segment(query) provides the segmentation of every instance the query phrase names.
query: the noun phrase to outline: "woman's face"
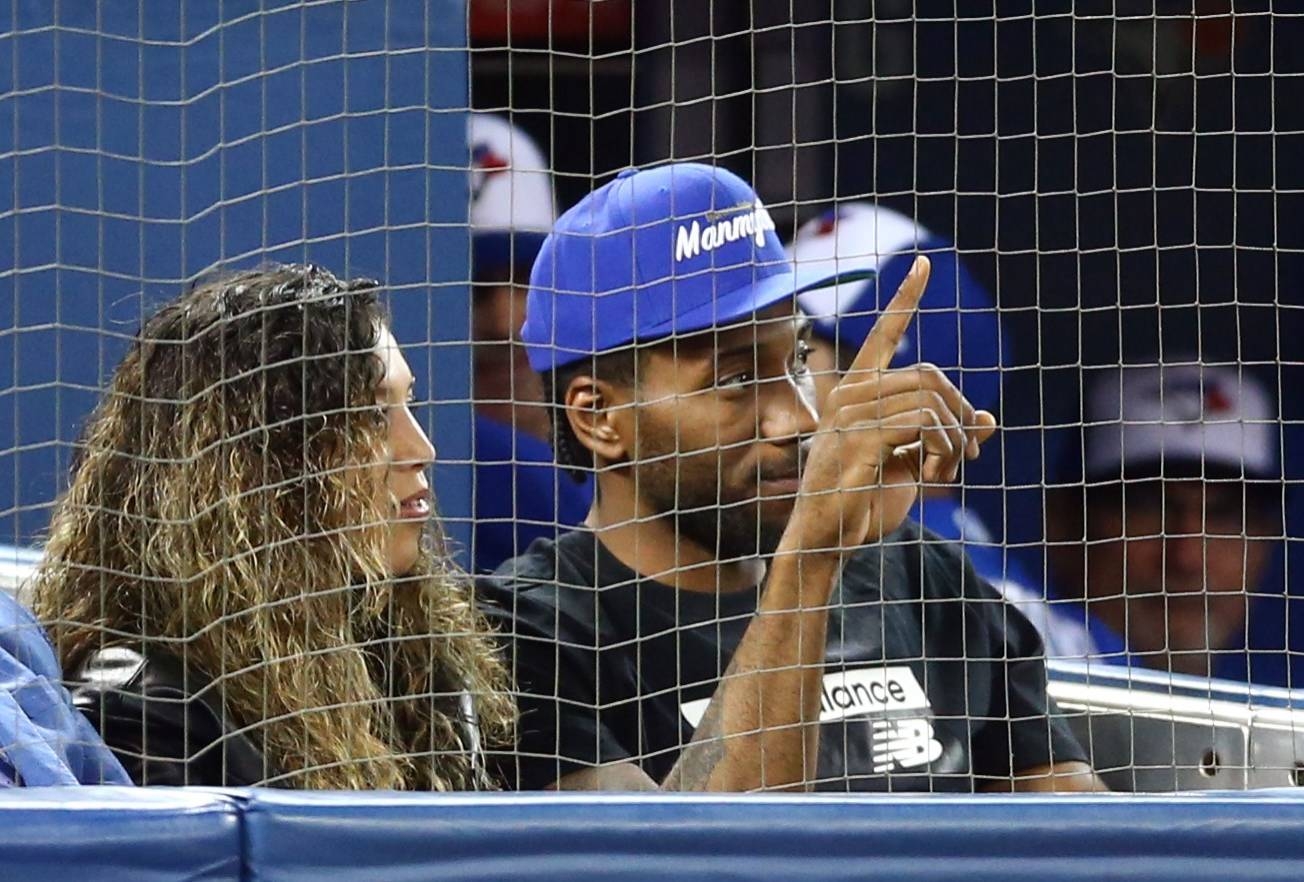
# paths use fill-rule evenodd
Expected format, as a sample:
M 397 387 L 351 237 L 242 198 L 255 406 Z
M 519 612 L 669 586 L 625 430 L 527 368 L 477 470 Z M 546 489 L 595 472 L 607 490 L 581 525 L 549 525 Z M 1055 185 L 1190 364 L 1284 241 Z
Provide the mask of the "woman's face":
M 384 367 L 384 374 L 377 390 L 377 402 L 385 411 L 388 424 L 388 454 L 386 484 L 387 502 L 392 513 L 387 554 L 389 573 L 396 577 L 408 573 L 417 561 L 424 527 L 433 510 L 426 470 L 434 461 L 435 450 L 410 409 L 413 394 L 414 376 L 390 330 L 382 327 L 377 343 L 377 353 Z

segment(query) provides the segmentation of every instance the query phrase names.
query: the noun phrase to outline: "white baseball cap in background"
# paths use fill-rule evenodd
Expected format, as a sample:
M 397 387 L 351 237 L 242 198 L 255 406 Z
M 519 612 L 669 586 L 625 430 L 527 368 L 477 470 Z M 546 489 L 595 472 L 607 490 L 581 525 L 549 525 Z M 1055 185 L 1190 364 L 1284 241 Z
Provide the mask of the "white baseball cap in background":
M 468 132 L 471 166 L 469 218 L 476 272 L 513 265 L 530 265 L 555 221 L 556 215 L 551 172 L 537 143 L 521 129 L 498 115 L 477 112 L 469 115 Z
M 803 224 L 787 251 L 799 270 L 812 274 L 860 276 L 837 285 L 805 291 L 797 297 L 801 308 L 811 321 L 814 334 L 852 353 L 859 349 L 913 264 L 916 254 L 928 254 L 933 267 L 915 319 L 901 340 L 892 364 L 899 367 L 925 361 L 939 365 L 977 408 L 997 410 L 1000 403 L 1002 366 L 1011 363 L 1009 342 L 1004 339 L 995 300 L 969 271 L 952 241 L 927 229 L 911 218 L 885 206 L 864 202 L 844 202 Z
M 1198 476 L 1207 473 L 1266 479 L 1279 478 L 1278 438 L 1280 429 L 1271 397 L 1260 381 L 1240 367 L 1185 364 L 1160 366 L 1127 366 L 1098 373 L 1090 384 L 1086 412 L 1085 463 L 1088 479 L 1131 477 L 1137 474 Z

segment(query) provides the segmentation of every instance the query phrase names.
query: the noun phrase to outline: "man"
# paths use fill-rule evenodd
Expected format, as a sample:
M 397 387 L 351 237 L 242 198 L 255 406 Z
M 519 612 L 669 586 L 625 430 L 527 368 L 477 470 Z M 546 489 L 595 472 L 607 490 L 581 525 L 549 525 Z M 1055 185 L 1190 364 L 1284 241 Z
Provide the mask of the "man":
M 499 612 L 518 684 L 521 715 L 519 749 L 500 765 L 508 780 L 527 788 L 751 791 L 756 789 L 945 790 L 1096 787 L 1098 782 L 1045 695 L 1040 645 L 1033 629 L 980 580 L 955 547 L 927 541 L 905 517 L 921 482 L 949 481 L 996 428 L 992 414 L 974 410 L 940 371 L 924 367 L 886 370 L 926 285 L 929 263 L 920 259 L 815 422 L 806 357 L 808 333 L 795 316 L 794 293 L 846 277 L 799 278 L 783 251 L 768 213 L 747 183 L 720 168 L 683 163 L 624 172 L 562 215 L 535 262 L 522 337 L 554 400 L 557 455 L 564 465 L 597 471 L 598 492 L 585 529 L 534 546 L 481 583 L 482 597 Z
M 1243 666 L 1252 593 L 1260 586 L 1279 540 L 1282 504 L 1275 410 L 1266 389 L 1245 368 L 1193 364 L 1130 366 L 1101 372 L 1088 387 L 1082 457 L 1070 451 L 1047 505 L 1049 557 L 1057 595 L 1083 604 L 1077 616 L 1094 641 L 1096 656 L 1112 661 L 1201 676 L 1232 675 L 1232 667 Z M 1081 461 L 1083 482 L 1070 465 Z
M 548 442 L 549 423 L 538 375 L 531 370 L 517 336 L 524 316 L 525 278 L 556 216 L 549 169 L 538 146 L 526 133 L 498 116 L 477 112 L 469 117 L 468 134 L 472 166 L 470 220 L 474 282 L 473 313 L 475 423 L 474 427 L 475 499 L 473 570 L 486 573 L 525 549 L 535 537 L 555 537 L 559 527 L 570 527 L 584 518 L 592 497 L 592 481 L 575 482 L 557 471 Z
M 1003 334 L 994 299 L 967 270 L 953 243 L 893 209 L 862 202 L 849 202 L 830 209 L 802 225 L 787 252 L 806 271 L 864 270 L 870 277 L 802 292 L 797 301 L 812 323 L 810 366 L 819 409 L 866 339 L 877 316 L 909 272 L 916 252 L 928 254 L 931 265 L 930 283 L 920 303 L 918 319 L 902 338 L 891 364 L 898 366 L 927 362 L 940 366 L 975 407 L 995 412 L 1001 402 L 1000 369 L 1011 362 L 1010 347 Z M 925 485 L 909 516 L 943 539 L 962 543 L 980 576 L 992 584 L 1035 624 L 1051 657 L 1082 657 L 1091 647 L 1079 624 L 1066 619 L 1046 603 L 1043 585 L 996 541 L 992 532 L 955 484 Z

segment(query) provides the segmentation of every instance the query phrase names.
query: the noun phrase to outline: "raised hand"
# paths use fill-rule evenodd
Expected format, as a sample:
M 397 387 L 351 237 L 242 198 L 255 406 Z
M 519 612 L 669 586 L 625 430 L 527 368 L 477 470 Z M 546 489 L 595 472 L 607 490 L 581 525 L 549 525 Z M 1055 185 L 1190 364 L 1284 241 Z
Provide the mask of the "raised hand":
M 888 366 L 917 309 L 929 277 L 930 261 L 921 255 L 880 317 L 844 377 L 828 397 L 807 459 L 798 499 L 785 538 L 798 549 L 852 549 L 879 539 L 899 526 L 917 496 L 920 482 L 937 483 L 955 481 L 962 458 L 976 459 L 981 444 L 993 435 L 997 423 L 992 413 L 976 410 L 936 366 L 925 364 L 893 370 Z

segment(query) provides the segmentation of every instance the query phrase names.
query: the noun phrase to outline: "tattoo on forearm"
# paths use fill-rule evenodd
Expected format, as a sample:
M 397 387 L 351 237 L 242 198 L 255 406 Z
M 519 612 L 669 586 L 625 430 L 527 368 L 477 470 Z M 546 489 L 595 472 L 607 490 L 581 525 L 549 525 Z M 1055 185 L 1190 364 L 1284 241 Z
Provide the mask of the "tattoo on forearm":
M 684 748 L 678 760 L 661 786 L 663 790 L 688 792 L 706 790 L 709 780 L 726 753 L 722 724 L 725 701 L 725 692 L 729 685 L 727 672 L 725 678 L 708 706 L 691 742 Z

